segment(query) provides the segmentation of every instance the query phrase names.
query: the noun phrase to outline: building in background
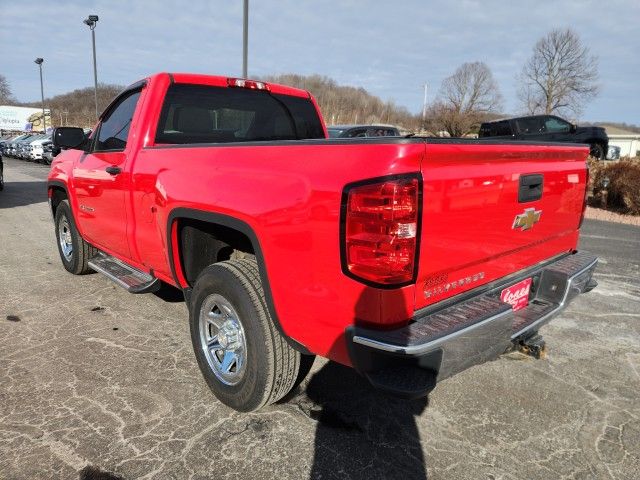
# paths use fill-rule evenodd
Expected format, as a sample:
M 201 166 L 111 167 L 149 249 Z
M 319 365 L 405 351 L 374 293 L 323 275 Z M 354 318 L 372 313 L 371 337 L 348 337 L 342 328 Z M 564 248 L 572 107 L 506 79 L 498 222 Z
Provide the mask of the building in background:
M 617 127 L 605 125 L 601 125 L 604 127 L 609 138 L 609 146 L 615 146 L 620 147 L 620 158 L 627 157 L 640 157 L 640 133 L 627 130 Z

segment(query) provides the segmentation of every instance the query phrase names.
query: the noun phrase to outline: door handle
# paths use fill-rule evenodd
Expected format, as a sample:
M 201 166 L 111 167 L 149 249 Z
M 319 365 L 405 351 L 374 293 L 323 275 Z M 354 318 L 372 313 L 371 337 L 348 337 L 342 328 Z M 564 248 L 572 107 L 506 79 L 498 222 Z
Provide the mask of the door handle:
M 105 169 L 107 173 L 108 173 L 111 175 L 117 175 L 121 173 L 121 168 L 116 166 L 110 166 Z

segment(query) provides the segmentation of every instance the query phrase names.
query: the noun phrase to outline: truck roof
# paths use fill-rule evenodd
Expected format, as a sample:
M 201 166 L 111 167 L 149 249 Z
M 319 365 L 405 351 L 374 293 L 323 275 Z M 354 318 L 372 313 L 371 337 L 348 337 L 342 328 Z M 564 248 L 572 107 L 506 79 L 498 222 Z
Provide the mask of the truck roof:
M 505 117 L 488 121 L 485 121 L 481 123 L 484 124 L 489 124 L 513 120 L 519 120 L 527 118 L 549 117 L 549 116 L 553 117 L 562 118 L 557 115 L 551 114 L 537 114 L 533 115 L 525 115 L 514 117 Z
M 155 77 L 164 76 L 169 76 L 172 82 L 179 83 L 225 87 L 229 86 L 229 80 L 239 78 L 234 76 L 221 76 L 200 74 L 186 73 L 159 72 L 133 83 L 132 86 L 144 80 L 150 80 Z M 275 83 L 267 82 L 260 80 L 253 80 L 264 84 L 268 86 L 270 92 L 278 94 L 300 97 L 305 98 L 310 98 L 310 92 L 305 90 Z

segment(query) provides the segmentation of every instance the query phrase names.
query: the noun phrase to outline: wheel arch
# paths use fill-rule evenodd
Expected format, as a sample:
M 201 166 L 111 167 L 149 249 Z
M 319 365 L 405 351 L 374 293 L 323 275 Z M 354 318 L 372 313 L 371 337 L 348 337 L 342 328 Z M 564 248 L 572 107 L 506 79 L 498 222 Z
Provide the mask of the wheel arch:
M 593 146 L 596 145 L 600 146 L 602 149 L 602 160 L 606 159 L 608 151 L 608 141 L 604 139 L 600 138 L 589 138 L 591 139 L 584 141 L 589 145 L 590 151 L 589 155 L 590 154 L 591 156 L 591 151 Z
M 48 182 L 47 189 L 48 196 L 50 203 L 51 213 L 54 218 L 58 206 L 62 200 L 66 199 L 70 201 L 68 190 L 65 184 L 60 181 L 52 180 Z
M 167 242 L 170 270 L 175 281 L 183 290 L 188 303 L 197 272 L 185 270 L 185 247 L 181 233 L 184 226 L 193 226 L 193 222 L 209 226 L 213 229 L 223 229 L 228 232 L 234 232 L 238 234 L 238 238 L 241 243 L 245 238 L 251 246 L 251 253 L 255 256 L 259 271 L 268 310 L 276 328 L 292 347 L 304 354 L 312 354 L 307 348 L 293 339 L 284 332 L 275 307 L 269 281 L 262 248 L 257 235 L 252 227 L 246 222 L 235 217 L 218 213 L 186 208 L 175 208 L 169 215 L 167 222 Z M 204 257 L 213 260 L 212 255 L 216 256 L 215 261 L 203 266 L 199 264 L 196 268 L 204 267 L 228 258 L 220 258 L 211 252 L 220 252 L 218 244 Z

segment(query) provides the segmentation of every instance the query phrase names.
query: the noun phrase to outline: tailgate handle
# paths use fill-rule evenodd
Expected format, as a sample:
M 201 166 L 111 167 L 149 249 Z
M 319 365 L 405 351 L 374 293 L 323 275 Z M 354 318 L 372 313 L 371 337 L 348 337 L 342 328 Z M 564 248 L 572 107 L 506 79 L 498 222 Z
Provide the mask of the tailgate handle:
M 519 185 L 518 202 L 523 203 L 538 200 L 542 197 L 543 185 L 543 174 L 531 174 L 529 175 L 522 175 L 520 178 Z

